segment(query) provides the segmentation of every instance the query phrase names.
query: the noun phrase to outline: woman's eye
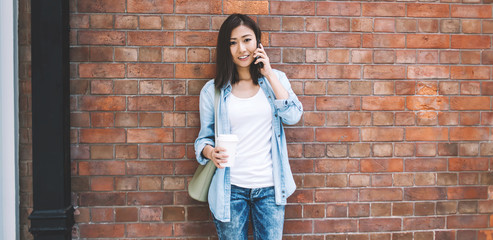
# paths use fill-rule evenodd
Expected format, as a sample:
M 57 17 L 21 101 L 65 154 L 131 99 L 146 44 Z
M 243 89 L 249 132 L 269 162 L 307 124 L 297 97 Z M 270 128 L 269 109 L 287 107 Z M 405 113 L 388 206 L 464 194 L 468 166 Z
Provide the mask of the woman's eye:
M 252 40 L 248 38 L 243 41 L 248 42 Z
M 235 45 L 237 43 L 233 41 L 229 43 L 231 44 L 229 45 Z

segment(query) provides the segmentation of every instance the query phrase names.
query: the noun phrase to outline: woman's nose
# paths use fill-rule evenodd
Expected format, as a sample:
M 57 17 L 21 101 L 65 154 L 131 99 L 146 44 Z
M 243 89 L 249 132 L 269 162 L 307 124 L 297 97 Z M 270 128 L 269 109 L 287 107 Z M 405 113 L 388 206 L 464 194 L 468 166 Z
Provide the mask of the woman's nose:
M 239 51 L 242 52 L 246 50 L 246 45 L 242 43 L 239 43 Z

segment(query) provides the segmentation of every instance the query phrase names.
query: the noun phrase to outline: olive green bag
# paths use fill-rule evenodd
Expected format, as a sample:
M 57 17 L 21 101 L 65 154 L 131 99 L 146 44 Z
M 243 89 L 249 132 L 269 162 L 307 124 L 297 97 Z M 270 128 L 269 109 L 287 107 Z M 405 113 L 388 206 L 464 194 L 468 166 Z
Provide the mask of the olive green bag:
M 216 167 L 211 159 L 204 165 L 199 165 L 195 172 L 193 177 L 189 183 L 188 188 L 188 192 L 191 197 L 196 200 L 203 202 L 207 202 L 208 198 L 208 193 L 211 181 L 215 172 Z M 214 104 L 214 117 L 215 135 L 215 139 L 217 139 L 217 112 L 218 102 L 220 95 L 220 91 L 217 89 L 215 89 Z

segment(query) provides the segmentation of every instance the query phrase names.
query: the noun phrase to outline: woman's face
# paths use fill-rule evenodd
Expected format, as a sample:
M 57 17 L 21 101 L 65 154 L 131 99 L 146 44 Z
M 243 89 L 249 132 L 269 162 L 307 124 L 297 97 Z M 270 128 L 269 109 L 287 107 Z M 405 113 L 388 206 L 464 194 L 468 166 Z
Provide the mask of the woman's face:
M 254 52 L 257 48 L 257 42 L 256 37 L 254 33 L 251 29 L 244 25 L 240 25 L 234 29 L 231 33 L 230 44 L 230 49 L 233 61 L 238 68 L 242 68 L 249 67 L 254 60 L 253 56 Z

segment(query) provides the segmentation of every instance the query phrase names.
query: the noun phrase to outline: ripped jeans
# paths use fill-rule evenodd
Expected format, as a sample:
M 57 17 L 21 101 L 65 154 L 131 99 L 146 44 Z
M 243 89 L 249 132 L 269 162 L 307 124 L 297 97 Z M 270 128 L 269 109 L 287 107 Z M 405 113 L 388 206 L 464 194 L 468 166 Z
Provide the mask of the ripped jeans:
M 243 188 L 231 185 L 231 222 L 222 222 L 214 219 L 219 240 L 247 240 L 248 234 L 249 217 L 251 213 L 254 240 L 281 240 L 283 231 L 284 215 L 285 205 L 276 205 L 274 187 L 258 188 L 253 189 Z

